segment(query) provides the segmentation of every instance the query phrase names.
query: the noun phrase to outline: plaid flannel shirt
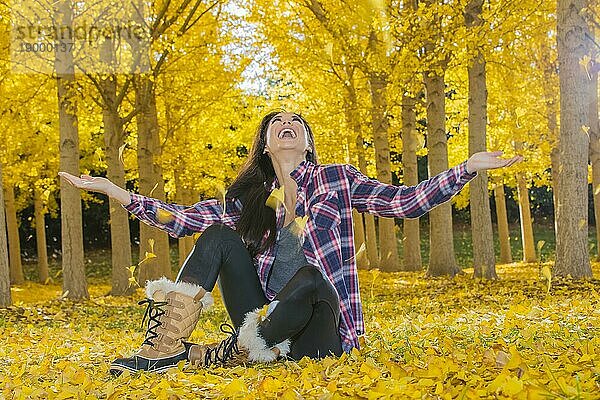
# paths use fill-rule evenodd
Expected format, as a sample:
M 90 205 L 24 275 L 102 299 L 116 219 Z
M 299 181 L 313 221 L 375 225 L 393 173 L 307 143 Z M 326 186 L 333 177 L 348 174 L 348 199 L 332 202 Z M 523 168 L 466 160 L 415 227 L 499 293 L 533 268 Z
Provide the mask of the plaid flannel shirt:
M 297 183 L 298 188 L 295 214 L 300 217 L 309 216 L 303 231 L 303 250 L 309 263 L 318 267 L 335 288 L 340 299 L 341 319 L 339 328 L 343 349 L 348 352 L 354 347 L 359 347 L 358 336 L 364 334 L 364 324 L 355 257 L 353 230 L 352 207 L 362 213 L 369 213 L 382 217 L 417 218 L 438 205 L 447 201 L 462 189 L 464 185 L 477 176 L 477 172 L 467 173 L 466 161 L 414 186 L 393 186 L 367 177 L 350 164 L 317 165 L 308 161 L 303 161 L 289 174 Z M 201 232 L 214 223 L 221 223 L 235 229 L 241 213 L 242 204 L 239 199 L 226 198 L 224 212 L 221 201 L 214 199 L 203 200 L 191 206 L 171 204 L 136 194 L 131 194 L 131 203 L 123 207 L 142 221 L 165 231 L 171 236 L 177 238 Z M 267 288 L 267 280 L 276 255 L 276 246 L 273 246 L 255 257 L 254 262 L 265 295 L 271 301 L 276 295 Z M 276 209 L 277 238 L 284 223 L 285 209 L 282 204 Z M 157 216 L 160 207 L 173 216 L 166 221 Z M 271 189 L 280 187 L 276 177 Z

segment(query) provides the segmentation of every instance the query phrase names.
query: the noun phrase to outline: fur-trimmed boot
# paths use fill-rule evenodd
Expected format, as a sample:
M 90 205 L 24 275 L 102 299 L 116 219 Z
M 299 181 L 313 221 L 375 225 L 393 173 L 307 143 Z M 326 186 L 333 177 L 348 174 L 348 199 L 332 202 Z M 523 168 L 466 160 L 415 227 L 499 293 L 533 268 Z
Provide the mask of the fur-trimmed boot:
M 274 361 L 279 357 L 286 357 L 290 350 L 290 338 L 269 348 L 266 341 L 259 333 L 259 325 L 264 319 L 268 317 L 277 305 L 279 301 L 275 301 L 267 305 L 262 308 L 258 308 L 246 314 L 244 321 L 239 331 L 238 340 L 238 346 L 248 351 L 248 360 L 251 362 L 270 362 Z
M 140 349 L 130 357 L 116 359 L 111 363 L 110 372 L 117 377 L 124 371 L 136 372 L 141 370 L 159 372 L 174 367 L 184 359 L 187 363 L 190 344 L 184 341 L 190 337 L 198 321 L 201 310 L 210 307 L 213 303 L 211 292 L 205 292 L 200 286 L 185 282 L 175 282 L 163 277 L 154 281 L 148 281 L 146 285 L 146 299 L 139 302 L 140 305 L 147 305 L 142 324 L 148 319 L 146 334 Z

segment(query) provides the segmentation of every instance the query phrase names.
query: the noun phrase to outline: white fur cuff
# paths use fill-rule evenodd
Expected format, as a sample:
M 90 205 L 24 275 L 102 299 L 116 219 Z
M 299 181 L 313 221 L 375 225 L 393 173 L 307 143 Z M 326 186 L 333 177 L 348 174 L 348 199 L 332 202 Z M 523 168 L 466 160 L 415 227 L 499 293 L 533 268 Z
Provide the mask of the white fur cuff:
M 258 334 L 258 324 L 261 320 L 260 312 L 262 308 L 258 308 L 253 311 L 247 313 L 238 335 L 238 344 L 249 351 L 249 360 L 253 362 L 272 362 L 278 357 L 271 349 L 267 347 L 265 340 Z M 275 345 L 279 350 L 281 356 L 286 356 L 290 350 L 290 340 L 287 339 L 283 342 Z
M 158 290 L 162 290 L 165 294 L 171 292 L 177 292 L 190 297 L 195 297 L 202 288 L 201 286 L 187 282 L 174 282 L 164 276 L 159 279 L 152 281 L 147 281 L 145 291 L 148 298 L 152 299 L 154 294 Z M 204 310 L 208 309 L 214 304 L 214 300 L 210 292 L 207 292 L 200 300 Z

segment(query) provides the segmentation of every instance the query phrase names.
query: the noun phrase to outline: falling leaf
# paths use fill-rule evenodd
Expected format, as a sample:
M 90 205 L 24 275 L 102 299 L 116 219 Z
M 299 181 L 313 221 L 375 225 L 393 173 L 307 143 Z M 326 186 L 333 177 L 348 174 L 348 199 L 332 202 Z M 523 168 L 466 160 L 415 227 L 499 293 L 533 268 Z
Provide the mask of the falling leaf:
M 284 189 L 284 185 L 279 188 L 273 189 L 266 201 L 266 205 L 276 211 L 279 205 L 282 203 L 287 213 L 287 209 L 285 205 Z
M 154 253 L 154 249 L 155 239 L 151 238 L 149 240 L 148 238 L 148 243 L 150 250 L 151 253 Z
M 345 261 L 349 261 L 353 259 L 357 259 L 364 254 L 366 250 L 366 246 L 364 242 L 363 242 L 359 248 L 357 252 L 355 252 L 355 255 L 347 260 Z
M 551 286 L 551 280 L 552 276 L 550 268 L 551 267 L 545 266 L 541 269 L 542 276 L 547 280 L 547 292 L 549 293 Z
M 222 182 L 218 182 L 220 183 L 217 183 L 217 190 L 220 196 L 220 200 L 223 208 L 223 211 L 222 218 L 224 218 L 226 214 L 226 190 L 224 185 Z
M 51 192 L 49 189 L 47 189 L 43 191 L 41 196 L 43 203 L 47 203 Z
M 60 299 L 65 299 L 68 295 L 70 291 L 69 290 L 65 290 L 67 291 L 64 291 L 60 297 Z
M 159 207 L 157 210 L 157 220 L 162 224 L 166 224 L 172 221 L 174 217 L 172 213 L 164 209 Z
M 133 276 L 128 278 L 128 287 L 134 286 L 138 287 L 140 286 L 136 279 Z
M 589 66 L 591 61 L 591 57 L 590 56 L 586 54 L 579 60 L 579 64 L 583 67 L 587 75 L 589 80 L 593 79 L 592 78 L 589 71 Z
M 373 268 L 375 269 L 371 269 L 370 271 L 372 278 L 370 294 L 370 298 L 373 299 L 374 293 L 374 289 L 376 281 L 380 273 L 380 270 L 377 268 Z
M 578 225 L 579 229 L 583 229 L 587 224 L 587 223 L 586 219 L 580 219 L 578 223 Z
M 594 195 L 598 195 L 600 192 L 600 184 L 596 186 L 594 193 Z
M 129 272 L 131 277 L 132 276 L 133 276 L 135 271 L 137 267 L 137 265 L 133 265 L 129 267 L 126 267 L 126 268 Z
M 155 191 L 158 186 L 159 183 L 157 182 L 151 190 L 148 195 L 150 197 L 152 196 L 154 191 Z
M 366 244 L 363 242 L 359 248 L 355 255 L 356 258 L 360 257 L 366 250 Z
M 124 165 L 123 155 L 124 149 L 125 149 L 127 144 L 125 142 L 123 145 L 119 147 L 118 152 L 119 150 L 119 158 L 120 162 Z
M 269 304 L 265 304 L 258 312 L 258 316 L 260 321 L 262 321 L 266 318 L 268 310 Z
M 99 163 L 103 163 L 102 153 L 102 149 L 99 147 L 94 151 L 94 154 L 97 158 Z
M 154 253 L 154 248 L 155 240 L 151 238 L 149 239 L 148 240 L 148 244 L 150 249 L 149 253 L 148 251 L 145 252 L 145 256 L 144 259 L 139 262 L 138 265 L 139 266 L 148 261 L 152 259 L 157 257 Z
M 292 233 L 296 235 L 297 236 L 301 236 L 307 223 L 308 219 L 308 215 L 303 216 L 305 217 L 296 217 L 293 222 L 293 225 L 291 229 Z
M 145 257 L 138 265 L 142 264 L 143 263 L 152 259 L 157 258 L 157 256 L 152 252 L 145 252 Z
M 583 124 L 581 128 L 587 136 L 588 138 L 589 141 L 590 139 L 589 133 L 590 127 L 585 125 L 584 125 Z
M 543 240 L 539 240 L 537 243 L 537 249 L 538 253 L 542 251 L 541 250 L 545 244 L 545 241 Z

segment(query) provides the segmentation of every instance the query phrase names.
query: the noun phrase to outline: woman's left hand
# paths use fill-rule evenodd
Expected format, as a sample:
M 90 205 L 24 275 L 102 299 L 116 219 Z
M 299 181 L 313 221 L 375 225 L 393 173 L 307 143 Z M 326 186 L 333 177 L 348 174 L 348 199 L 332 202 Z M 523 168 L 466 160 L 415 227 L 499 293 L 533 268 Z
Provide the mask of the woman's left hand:
M 503 154 L 502 150 L 492 152 L 479 152 L 472 155 L 467 161 L 467 171 L 471 173 L 482 170 L 493 169 L 511 166 L 512 165 L 523 160 L 522 156 L 518 155 L 508 159 L 497 158 Z

